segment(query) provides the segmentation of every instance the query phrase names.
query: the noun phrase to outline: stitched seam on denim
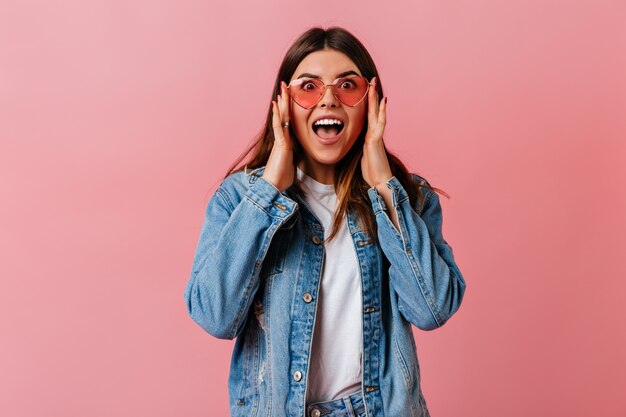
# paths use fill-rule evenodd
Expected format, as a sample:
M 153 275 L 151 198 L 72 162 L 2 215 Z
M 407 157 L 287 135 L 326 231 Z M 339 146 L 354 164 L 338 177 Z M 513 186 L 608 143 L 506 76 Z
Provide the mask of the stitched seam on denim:
M 255 417 L 258 416 L 259 408 L 259 397 L 260 395 L 259 390 L 260 388 L 258 380 L 258 374 L 260 366 L 260 339 L 258 327 L 255 331 L 256 335 L 255 340 L 256 342 L 254 348 L 254 363 L 252 369 L 252 375 L 253 379 L 252 388 L 252 393 L 251 393 L 253 400 L 252 414 L 251 415 Z
M 204 257 L 199 263 L 197 267 L 192 272 L 193 277 L 195 278 L 200 271 L 204 266 L 211 254 L 211 250 L 208 250 Z M 227 206 L 229 205 L 220 191 L 217 188 L 216 192 L 216 196 L 217 194 L 224 202 Z M 232 215 L 232 210 L 230 211 L 227 210 L 228 216 Z
M 412 387 L 417 387 L 418 391 L 421 389 L 420 385 L 421 381 L 420 372 L 417 365 L 418 361 L 417 356 L 417 351 L 414 339 L 413 333 L 410 329 L 410 324 L 409 329 L 410 333 L 408 335 L 410 343 L 411 341 L 412 356 L 414 357 L 413 376 L 415 383 Z M 411 404 L 413 411 L 415 415 L 419 415 L 419 404 L 416 404 L 416 398 L 413 396 L 411 396 Z
M 439 326 L 444 325 L 445 321 L 434 300 L 432 298 L 430 293 L 427 298 L 429 305 L 432 305 L 431 309 L 433 310 L 433 314 L 437 315 L 436 319 L 438 322 Z M 432 199 L 436 197 L 436 193 L 430 190 L 429 191 L 428 195 L 425 200 L 424 207 L 426 207 L 428 202 Z M 437 246 L 434 242 L 430 239 L 435 249 L 435 253 L 439 256 Z M 420 277 L 423 276 L 423 272 L 419 266 L 419 264 L 417 264 L 418 269 L 420 273 Z M 452 272 L 452 268 L 448 266 L 449 271 Z M 436 202 L 432 203 L 435 204 Z
M 292 322 L 294 317 L 294 311 L 297 305 L 297 301 L 298 295 L 297 291 L 294 291 L 291 302 L 291 307 L 289 320 Z M 303 248 L 300 252 L 300 258 L 298 261 L 297 265 L 302 265 L 302 261 L 304 256 L 305 248 L 303 244 Z M 301 275 L 300 271 L 299 270 L 296 274 L 296 280 L 294 284 L 294 288 L 298 288 L 299 283 L 300 285 L 299 279 Z M 305 234 L 306 233 L 301 234 L 304 236 Z M 302 238 L 306 239 L 306 237 Z
M 431 312 L 435 318 L 435 320 L 440 327 L 445 321 L 441 315 L 441 313 L 437 307 L 437 305 L 432 298 L 429 292 L 427 296 L 422 290 L 422 293 L 431 310 Z M 419 275 L 416 277 L 419 282 L 425 286 L 423 279 L 424 273 L 421 268 L 417 259 L 414 259 L 415 266 L 417 269 Z M 436 244 L 431 240 L 429 234 L 429 239 L 435 247 L 435 253 L 438 254 Z M 409 255 L 412 256 L 413 252 Z M 429 195 L 429 199 L 431 198 Z
M 305 382 L 305 386 L 303 398 L 303 409 L 306 410 L 306 400 L 308 392 L 309 386 L 308 379 L 310 368 L 311 357 L 310 353 L 307 357 L 306 369 Z M 321 282 L 323 274 L 323 266 L 325 261 L 326 253 L 326 248 L 322 246 L 322 261 L 321 263 L 322 267 L 319 272 L 317 281 L 316 297 L 319 297 L 321 286 Z M 318 316 L 318 309 L 319 305 L 316 299 L 314 307 L 313 318 L 313 322 L 311 326 L 312 329 L 315 329 L 316 323 Z M 310 337 L 308 348 L 308 352 L 311 352 L 313 343 L 313 337 Z
M 262 207 L 261 205 L 251 198 L 249 196 L 245 195 L 244 197 L 251 202 L 255 206 L 264 213 L 271 217 L 272 218 L 279 219 L 281 218 L 273 215 Z
M 441 321 L 439 316 L 438 318 L 439 313 L 430 296 L 426 294 L 425 289 L 424 291 L 425 284 L 423 281 L 423 274 L 419 265 L 413 257 L 413 250 L 410 254 L 404 249 L 404 253 L 407 258 L 413 272 L 414 277 L 419 287 L 423 297 L 426 302 L 437 325 L 441 327 Z M 402 226 L 405 222 L 403 211 L 399 210 L 397 212 L 398 217 L 398 221 L 401 226 L 401 231 L 405 230 Z
M 394 349 L 399 360 L 401 369 L 407 386 L 409 390 L 412 388 L 412 382 L 409 373 L 408 367 L 400 351 L 397 340 L 397 335 L 394 334 L 393 339 L 394 337 Z
M 360 261 L 358 245 L 355 240 L 356 233 L 351 234 L 353 245 L 357 258 L 357 262 L 359 269 L 359 276 L 361 280 L 361 290 L 362 310 L 360 314 L 361 316 L 361 327 L 362 331 L 361 340 L 361 359 L 360 363 L 361 369 L 361 390 L 363 390 L 365 370 L 364 346 L 364 341 L 365 333 L 363 330 L 365 326 L 365 318 L 363 315 L 363 309 L 364 305 L 363 300 L 364 296 L 363 273 L 363 269 Z M 349 221 L 348 222 L 348 228 L 350 228 Z M 363 398 L 364 403 L 366 398 Z
M 415 276 L 423 296 L 435 320 L 437 325 L 440 326 L 445 322 L 442 317 L 429 292 L 426 296 L 424 290 L 425 284 L 421 275 L 419 274 Z M 416 262 L 412 260 L 411 264 L 416 264 Z M 408 258 L 412 255 L 407 254 Z
M 411 248 L 407 243 L 407 233 L 405 221 L 402 211 L 399 205 L 394 207 L 398 223 L 399 230 L 397 232 L 400 236 L 402 243 L 403 250 L 406 254 L 406 251 Z M 395 225 L 394 228 L 395 230 Z
M 393 234 L 395 235 L 397 239 L 403 246 L 404 248 L 404 242 L 401 235 L 395 227 L 388 215 L 384 212 L 383 211 L 379 211 L 377 216 L 380 215 L 385 218 L 384 222 L 386 222 L 391 229 Z
M 226 204 L 229 208 L 229 214 L 231 214 L 233 210 L 234 212 L 235 207 L 227 193 L 220 188 L 216 188 L 216 194 L 218 194 Z
M 400 205 L 404 201 L 409 198 L 409 197 L 401 182 L 394 176 L 387 182 L 387 186 L 392 192 L 393 197 L 392 198 L 392 203 L 396 200 L 395 206 Z M 404 194 L 401 200 L 397 201 L 399 195 Z
M 398 207 L 405 201 L 409 200 L 409 198 L 410 197 L 406 196 L 401 199 L 401 200 L 397 202 L 396 207 Z
M 394 343 L 397 354 L 401 362 L 400 366 L 405 376 L 405 381 L 407 381 L 407 391 L 412 391 L 413 387 L 413 381 L 409 372 L 408 367 L 404 358 L 399 348 L 396 335 L 393 335 Z M 415 404 L 415 399 L 411 397 L 410 404 L 414 416 L 418 411 Z
M 271 289 L 273 280 L 270 280 L 265 283 L 270 286 L 267 292 L 267 300 L 264 300 L 265 302 L 266 321 L 264 333 L 266 341 L 266 353 L 265 358 L 266 370 L 267 392 L 268 401 L 267 410 L 267 416 L 271 416 L 272 402 L 272 388 L 271 355 L 272 346 L 271 345 L 270 323 L 271 319 Z
M 262 211 L 272 218 L 280 219 L 284 218 L 282 216 L 278 216 L 274 215 L 268 211 L 263 207 L 256 201 L 249 196 L 250 195 L 245 194 L 244 197 L 251 201 L 254 204 Z M 280 193 L 280 191 L 272 184 L 268 181 L 266 179 L 266 183 L 270 185 L 272 187 L 278 192 L 278 196 L 283 198 L 285 199 L 289 199 L 284 194 Z M 267 201 L 268 201 L 265 194 L 261 193 L 257 193 L 253 191 L 256 195 L 261 197 L 262 200 Z M 276 199 L 280 201 L 280 198 Z M 295 209 L 292 211 L 295 212 Z M 272 203 L 272 201 L 268 202 Z M 249 190 L 251 189 L 250 187 Z
M 409 200 L 409 196 L 407 194 L 398 201 L 398 196 L 400 193 L 398 189 L 393 189 L 392 192 L 392 203 L 394 199 L 395 200 L 396 200 L 395 204 L 393 204 L 393 207 L 396 209 L 402 205 L 405 201 Z
M 425 284 L 423 280 L 423 276 L 420 272 L 419 265 L 415 259 L 413 259 L 412 253 L 408 254 L 405 252 L 414 273 L 414 276 L 416 280 L 424 298 L 434 318 L 437 325 L 440 326 L 443 324 L 443 320 L 438 309 L 432 299 L 429 292 L 427 296 L 424 290 Z M 418 270 L 416 274 L 416 269 Z
M 371 195 L 370 198 L 370 202 L 375 216 L 384 211 L 379 201 L 378 200 L 379 194 L 377 190 L 373 187 L 372 193 L 374 194 L 374 198 L 372 199 Z M 369 190 L 368 192 L 368 197 L 369 195 Z
M 245 306 L 250 296 L 251 290 L 256 277 L 258 280 L 260 269 L 259 271 L 256 267 L 253 271 L 251 279 L 249 279 L 243 294 L 242 301 L 240 305 L 231 329 L 230 332 L 231 338 L 235 337 L 237 330 L 239 321 L 244 313 Z M 276 229 L 276 227 L 273 223 L 268 230 L 268 234 L 270 235 L 269 239 L 265 239 L 264 247 L 262 247 L 263 259 L 265 258 L 273 233 Z
M 250 341 L 250 337 L 249 333 L 243 332 L 242 335 L 242 345 L 243 365 L 242 370 L 240 374 L 241 379 L 241 383 L 239 393 L 237 400 L 245 399 L 248 392 L 249 384 L 249 379 L 247 378 L 251 362 L 252 362 L 250 350 L 249 346 L 252 342 Z M 248 402 L 244 400 L 242 405 L 246 405 L 245 409 L 249 406 Z
M 268 248 L 268 252 L 264 258 L 263 262 L 267 261 L 268 265 L 266 269 L 268 270 L 263 277 L 267 279 L 273 277 L 278 274 L 282 273 L 284 268 L 284 253 L 283 249 L 288 248 L 291 241 L 289 238 L 286 242 L 279 242 L 277 239 L 281 239 L 278 235 L 282 228 L 282 226 L 285 222 L 279 224 L 271 240 Z M 272 258 L 266 258 L 269 254 L 269 248 L 275 239 L 278 246 L 274 252 L 275 252 Z M 283 248 L 284 245 L 287 248 Z

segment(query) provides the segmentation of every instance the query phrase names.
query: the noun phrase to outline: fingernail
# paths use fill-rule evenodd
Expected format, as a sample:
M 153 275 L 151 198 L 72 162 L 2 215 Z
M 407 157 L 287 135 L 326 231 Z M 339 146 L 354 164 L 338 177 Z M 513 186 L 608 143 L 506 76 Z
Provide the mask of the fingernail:
M 385 97 L 385 104 L 387 104 L 388 98 L 389 97 Z

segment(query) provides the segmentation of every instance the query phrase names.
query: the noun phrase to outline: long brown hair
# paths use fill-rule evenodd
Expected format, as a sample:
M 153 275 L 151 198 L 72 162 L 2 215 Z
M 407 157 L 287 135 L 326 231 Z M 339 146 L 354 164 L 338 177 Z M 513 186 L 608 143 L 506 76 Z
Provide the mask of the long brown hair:
M 361 72 L 362 76 L 369 80 L 376 76 L 377 80 L 376 88 L 378 93 L 379 100 L 384 97 L 382 83 L 378 76 L 378 71 L 369 53 L 360 41 L 348 31 L 340 27 L 331 27 L 326 30 L 320 27 L 314 27 L 303 33 L 291 46 L 284 57 L 277 74 L 272 94 L 272 100 L 276 100 L 280 90 L 281 80 L 288 84 L 300 62 L 310 53 L 325 49 L 331 49 L 344 53 L 353 61 Z M 334 216 L 334 226 L 326 241 L 331 240 L 337 233 L 349 207 L 354 209 L 360 221 L 362 230 L 377 240 L 376 223 L 367 190 L 372 187 L 362 178 L 360 161 L 363 153 L 364 140 L 368 125 L 366 116 L 364 126 L 353 146 L 344 157 L 335 167 L 334 184 L 337 194 L 338 204 Z M 224 178 L 235 172 L 247 169 L 253 169 L 266 165 L 274 142 L 271 107 L 269 108 L 264 126 L 255 139 L 230 167 Z M 402 162 L 394 155 L 386 150 L 392 174 L 398 179 L 407 192 L 412 206 L 415 207 L 418 200 L 421 208 L 423 201 L 421 186 L 448 195 L 446 193 L 427 184 L 419 184 L 413 181 L 412 176 Z M 305 152 L 298 140 L 294 140 L 294 165 L 298 166 Z M 293 184 L 303 194 L 296 177 Z M 252 156 L 244 163 L 240 162 L 252 151 Z M 290 130 L 293 139 L 297 137 L 291 125 Z

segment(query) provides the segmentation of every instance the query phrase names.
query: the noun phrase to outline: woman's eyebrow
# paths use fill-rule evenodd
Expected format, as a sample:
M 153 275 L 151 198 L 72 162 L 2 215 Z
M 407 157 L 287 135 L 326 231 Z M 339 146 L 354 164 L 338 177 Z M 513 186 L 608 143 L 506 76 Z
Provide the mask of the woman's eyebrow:
M 303 73 L 296 78 L 309 78 L 320 79 L 322 78 L 318 75 L 313 74 L 309 73 Z M 349 70 L 341 73 L 336 76 L 336 78 L 339 78 L 344 77 L 348 75 L 357 75 L 358 77 L 358 73 L 353 70 Z

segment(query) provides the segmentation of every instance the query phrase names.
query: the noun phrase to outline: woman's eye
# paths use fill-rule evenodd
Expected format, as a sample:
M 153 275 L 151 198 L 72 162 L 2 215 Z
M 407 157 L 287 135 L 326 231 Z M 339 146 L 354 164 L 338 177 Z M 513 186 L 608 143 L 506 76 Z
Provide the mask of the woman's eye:
M 344 80 L 344 81 L 340 83 L 340 88 L 343 89 L 351 89 L 356 87 L 356 83 L 353 82 L 355 81 L 348 80 Z
M 310 91 L 315 89 L 316 87 L 314 83 L 312 82 L 304 82 L 302 85 L 302 89 L 306 91 Z

